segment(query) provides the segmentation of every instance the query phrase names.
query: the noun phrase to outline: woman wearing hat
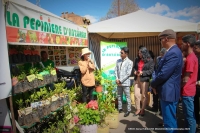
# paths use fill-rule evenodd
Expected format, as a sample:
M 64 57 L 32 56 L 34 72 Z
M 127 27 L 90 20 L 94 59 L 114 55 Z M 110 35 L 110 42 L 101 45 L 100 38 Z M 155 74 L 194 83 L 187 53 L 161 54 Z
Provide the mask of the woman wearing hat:
M 89 56 L 91 53 L 91 51 L 87 48 L 83 48 L 82 50 L 81 59 L 78 63 L 81 73 L 81 79 L 82 91 L 83 93 L 82 98 L 83 102 L 87 102 L 87 98 L 86 98 L 89 93 L 89 100 L 93 100 L 93 96 L 92 94 L 94 90 L 95 86 L 95 77 L 93 71 L 94 73 L 95 67 L 95 66 L 91 59 L 90 60 Z

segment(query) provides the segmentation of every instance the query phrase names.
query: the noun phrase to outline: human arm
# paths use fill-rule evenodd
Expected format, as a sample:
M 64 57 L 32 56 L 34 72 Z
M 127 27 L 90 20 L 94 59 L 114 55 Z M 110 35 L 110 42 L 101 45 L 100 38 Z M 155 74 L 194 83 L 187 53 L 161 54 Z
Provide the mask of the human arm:
M 89 69 L 95 70 L 95 66 L 91 59 L 89 59 L 88 63 L 89 61 L 88 65 Z
M 195 61 L 192 59 L 188 59 L 187 61 L 186 59 L 185 66 L 185 72 L 183 74 L 182 82 L 181 83 L 181 87 L 184 87 L 186 83 L 187 83 L 190 78 L 191 74 L 194 72 L 195 66 Z
M 187 83 L 189 79 L 191 74 L 193 73 L 191 72 L 185 72 L 184 76 L 181 83 L 181 87 L 184 87 L 186 83 Z
M 87 64 L 82 61 L 79 61 L 78 63 L 80 70 L 82 74 L 85 74 L 87 70 L 87 66 L 88 68 Z
M 115 70 L 115 74 L 117 86 L 119 84 L 118 71 L 118 66 L 117 68 L 118 60 L 116 63 Z
M 142 75 L 145 76 L 151 76 L 154 70 L 154 63 L 152 59 L 150 60 L 149 61 L 149 69 L 147 70 L 142 70 Z
M 173 53 L 171 53 L 166 56 L 163 61 L 163 64 L 157 73 L 154 79 L 152 80 L 151 85 L 154 88 L 158 88 L 156 87 L 160 85 L 161 84 L 162 84 L 169 79 L 172 75 L 174 71 L 177 66 L 179 61 L 180 61 L 180 56 L 179 58 L 175 52 Z M 180 70 L 182 67 L 183 66 L 180 66 Z
M 132 61 L 129 61 L 125 70 L 125 72 L 124 76 L 119 79 L 120 83 L 122 83 L 130 77 L 132 71 L 133 63 Z

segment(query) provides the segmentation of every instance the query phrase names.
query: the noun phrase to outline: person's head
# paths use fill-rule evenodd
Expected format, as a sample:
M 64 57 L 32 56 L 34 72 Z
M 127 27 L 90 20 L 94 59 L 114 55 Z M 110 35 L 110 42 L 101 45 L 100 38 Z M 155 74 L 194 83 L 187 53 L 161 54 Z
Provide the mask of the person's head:
M 152 57 L 150 56 L 149 52 L 146 47 L 142 47 L 139 51 L 139 56 L 144 62 L 148 62 L 146 61 L 150 60 L 148 59 Z
M 195 44 L 193 49 L 196 55 L 200 55 L 200 40 L 197 40 Z
M 182 37 L 182 46 L 181 47 L 182 51 L 187 51 L 188 53 L 188 50 L 193 50 L 193 48 L 196 42 L 196 40 L 195 36 L 188 34 L 190 35 L 186 35 Z
M 165 30 L 158 35 L 160 41 L 162 45 L 162 47 L 166 48 L 167 49 L 171 47 L 171 46 L 175 44 L 176 37 L 176 33 L 171 29 L 166 29 L 168 30 Z
M 155 58 L 153 51 L 149 50 L 149 53 L 152 59 L 154 60 L 154 56 Z
M 145 46 L 141 45 L 140 45 L 138 50 L 142 48 L 143 47 Z
M 85 61 L 83 60 L 88 60 L 89 56 L 90 56 L 91 52 L 88 48 L 84 48 L 82 49 L 81 60 Z
M 160 51 L 160 56 L 163 57 L 164 56 L 166 52 L 166 48 L 162 48 Z
M 48 59 L 48 55 L 46 51 L 41 51 L 41 57 L 43 61 L 46 61 Z
M 120 53 L 121 58 L 124 59 L 128 56 L 129 52 L 129 51 L 128 47 L 122 47 Z

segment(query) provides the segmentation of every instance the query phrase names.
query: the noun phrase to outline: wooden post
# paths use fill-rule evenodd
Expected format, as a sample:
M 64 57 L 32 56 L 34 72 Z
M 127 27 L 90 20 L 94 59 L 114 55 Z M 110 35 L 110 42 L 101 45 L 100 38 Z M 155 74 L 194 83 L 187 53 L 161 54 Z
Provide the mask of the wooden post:
M 10 107 L 11 115 L 12 119 L 11 117 L 12 121 L 12 125 L 13 133 L 16 133 L 16 125 L 15 120 L 13 107 L 12 96 L 9 97 Z

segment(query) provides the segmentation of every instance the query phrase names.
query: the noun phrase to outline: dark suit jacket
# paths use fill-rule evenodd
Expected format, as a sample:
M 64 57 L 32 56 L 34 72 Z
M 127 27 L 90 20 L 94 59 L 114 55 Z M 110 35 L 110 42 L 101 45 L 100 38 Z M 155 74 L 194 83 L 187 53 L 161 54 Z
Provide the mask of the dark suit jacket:
M 154 70 L 154 64 L 153 59 L 150 58 L 148 62 L 144 63 L 144 65 L 142 69 L 143 74 L 140 76 L 140 81 L 143 82 L 149 82 L 149 80 L 151 77 Z M 135 59 L 133 70 L 134 69 L 133 73 L 134 71 L 138 71 L 138 65 L 139 61 L 140 61 L 138 57 Z M 137 75 L 134 75 L 135 79 L 134 77 L 135 81 L 137 79 Z
M 176 44 L 169 49 L 169 50 L 163 57 L 160 61 L 158 67 L 157 71 L 156 69 L 155 78 L 152 80 L 151 85 L 152 87 L 157 89 L 160 99 L 164 101 L 173 102 L 178 101 L 180 97 L 181 79 L 182 67 L 183 63 L 183 59 L 181 51 Z

